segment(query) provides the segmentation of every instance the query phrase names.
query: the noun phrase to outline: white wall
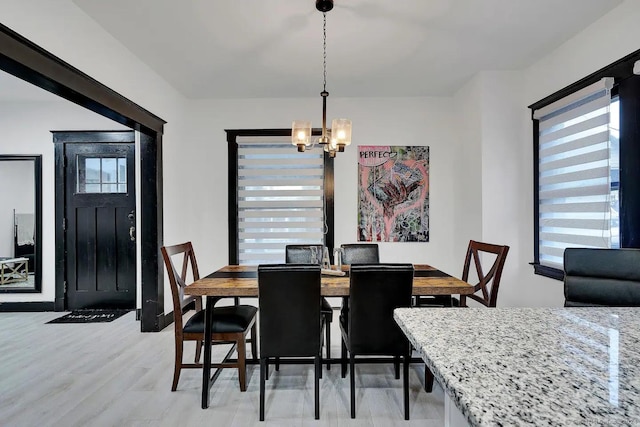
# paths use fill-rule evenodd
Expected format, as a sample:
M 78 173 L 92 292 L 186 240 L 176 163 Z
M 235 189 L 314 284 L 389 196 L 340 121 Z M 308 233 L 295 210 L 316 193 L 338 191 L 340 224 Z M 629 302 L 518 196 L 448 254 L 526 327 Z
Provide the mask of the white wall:
M 524 74 L 524 93 L 526 106 L 533 103 L 639 49 L 640 31 L 639 19 L 640 15 L 640 3 L 636 0 L 625 0 L 625 2 L 607 14 L 573 38 L 526 70 Z
M 517 73 L 485 72 L 475 77 L 473 84 L 481 87 L 481 101 L 477 101 L 482 119 L 480 138 L 482 157 L 482 238 L 511 244 L 498 301 L 501 306 L 562 306 L 564 299 L 562 282 L 535 275 L 529 262 L 533 261 L 533 169 L 532 129 L 530 111 L 526 106 L 555 92 L 640 48 L 637 42 L 640 38 L 640 2 L 628 0 L 621 5 L 527 69 Z M 456 99 L 475 99 L 479 97 L 470 91 L 456 94 Z
M 456 196 L 456 215 L 455 252 L 460 265 L 458 276 L 461 272 L 465 252 L 470 239 L 510 246 L 501 282 L 498 301 L 499 306 L 525 306 L 532 303 L 519 298 L 522 292 L 519 285 L 522 277 L 532 274 L 529 264 L 532 259 L 532 242 L 529 236 L 519 234 L 524 223 L 532 226 L 530 205 L 531 187 L 525 192 L 521 190 L 532 181 L 526 175 L 532 173 L 531 161 L 524 164 L 518 161 L 521 150 L 532 145 L 530 140 L 522 140 L 522 124 L 528 113 L 526 107 L 522 105 L 522 78 L 519 72 L 495 72 L 480 72 L 454 95 L 456 119 L 459 124 L 456 128 L 459 168 L 454 176 Z M 475 281 L 473 267 L 468 280 Z M 484 262 L 493 262 L 492 257 L 486 257 Z
M 418 244 L 381 244 L 382 259 L 432 263 L 452 274 L 459 274 L 466 244 L 471 237 L 508 243 L 511 247 L 499 300 L 499 305 L 558 306 L 563 302 L 562 283 L 534 275 L 528 263 L 533 260 L 532 152 L 531 123 L 527 105 L 550 94 L 635 50 L 640 36 L 640 2 L 629 0 L 540 61 L 521 73 L 488 72 L 479 74 L 452 98 L 348 99 L 329 98 L 328 117 L 346 116 L 354 120 L 354 145 L 429 145 L 431 149 L 431 242 Z M 309 117 L 318 125 L 321 112 L 321 99 L 298 99 L 187 101 L 68 0 L 4 0 L 2 14 L 3 23 L 167 121 L 164 145 L 165 242 L 170 243 L 192 239 L 196 245 L 200 267 L 204 273 L 225 264 L 227 259 L 227 198 L 225 128 L 289 127 L 292 119 Z M 352 147 L 336 158 L 336 206 L 337 221 L 336 244 L 356 239 L 356 149 Z M 43 166 L 50 177 L 52 164 L 45 157 Z M 169 292 L 165 292 L 165 311 L 169 310 Z M 46 249 L 52 251 L 53 238 L 50 234 Z M 45 293 L 44 300 L 53 300 L 53 293 Z
M 380 243 L 381 259 L 391 262 L 431 263 L 455 274 L 460 268 L 456 262 L 452 262 L 452 234 L 455 228 L 451 213 L 454 208 L 454 194 L 451 173 L 457 167 L 453 145 L 450 98 L 339 99 L 328 100 L 328 119 L 335 117 L 348 117 L 354 122 L 353 143 L 344 153 L 338 153 L 334 161 L 336 186 L 335 196 L 336 224 L 335 241 L 336 245 L 357 241 L 357 145 L 430 145 L 430 227 L 430 243 Z M 227 263 L 228 258 L 227 231 L 227 154 L 225 129 L 250 128 L 289 128 L 294 118 L 307 118 L 320 127 L 321 113 L 321 97 L 309 99 L 266 99 L 193 101 L 190 109 L 193 119 L 188 137 L 189 143 L 172 159 L 178 164 L 190 164 L 187 170 L 165 169 L 165 187 L 181 186 L 186 198 L 194 197 L 185 207 L 197 213 L 187 231 L 174 232 L 168 229 L 164 238 L 168 244 L 190 239 L 194 242 L 201 271 L 210 271 Z M 178 217 L 166 221 L 178 221 Z
M 127 129 L 121 125 L 74 104 L 57 98 L 52 95 L 51 101 L 35 102 L 0 102 L 0 133 L 3 137 L 0 141 L 0 154 L 42 155 L 42 236 L 37 243 L 42 245 L 42 294 L 0 294 L 0 302 L 55 301 L 55 280 L 54 249 L 55 245 L 54 224 L 54 191 L 54 148 L 51 131 L 56 130 L 116 130 Z
M 77 7 L 72 0 L 31 0 L 27 2 L 20 0 L 3 0 L 1 20 L 3 24 L 156 115 L 167 121 L 163 138 L 163 152 L 166 168 L 189 167 L 188 163 L 174 166 L 171 159 L 190 143 L 185 137 L 187 131 L 183 115 L 186 108 L 184 98 L 167 83 Z M 165 204 L 165 219 L 181 217 L 179 221 L 165 221 L 165 231 L 179 235 L 192 222 L 190 213 L 176 213 L 182 210 L 179 200 L 183 200 L 183 190 L 174 186 L 165 186 L 164 196 Z M 0 301 L 54 301 L 54 285 L 43 284 L 43 293 L 36 295 L 1 295 Z M 45 242 L 43 257 L 43 271 L 53 271 L 53 234 L 43 231 Z M 49 155 L 43 158 L 43 171 L 48 177 L 53 166 L 52 147 Z M 170 292 L 165 289 L 165 312 L 172 311 Z M 44 199 L 43 209 L 53 209 L 53 201 Z M 54 184 L 44 181 L 45 186 Z M 50 223 L 47 230 L 53 230 Z
M 523 105 L 529 105 L 633 52 L 639 48 L 640 32 L 640 1 L 628 0 L 576 36 L 523 72 L 524 84 L 524 92 Z M 517 298 L 528 305 L 561 305 L 564 300 L 562 283 L 539 276 L 521 274 L 521 293 Z M 522 142 L 521 147 L 520 159 L 527 158 L 527 163 L 532 164 L 532 146 Z M 523 119 L 526 129 L 522 137 L 522 141 L 531 141 L 532 130 L 530 117 Z M 522 193 L 533 186 L 525 181 L 529 173 L 523 170 L 522 178 L 523 182 Z M 526 236 L 527 232 L 523 223 L 520 232 L 520 236 Z
M 530 117 L 529 111 L 522 103 L 522 79 L 520 72 L 483 72 L 478 76 L 482 83 L 483 100 L 482 105 L 482 183 L 483 222 L 482 231 L 483 240 L 492 243 L 504 244 L 510 247 L 500 285 L 498 306 L 527 306 L 545 303 L 523 298 L 523 292 L 520 285 L 522 276 L 532 276 L 532 268 L 529 264 L 533 258 L 532 223 L 532 179 L 533 167 L 531 159 L 523 163 L 518 161 L 521 150 L 531 154 L 532 141 L 530 136 L 523 141 L 520 137 L 528 128 L 523 125 Z M 555 301 L 550 305 L 556 305 Z
M 462 274 L 463 262 L 467 247 L 470 239 L 482 240 L 482 138 L 482 92 L 481 81 L 477 78 L 473 78 L 453 96 L 454 110 L 453 122 L 457 125 L 452 129 L 455 135 L 454 140 L 456 163 L 452 169 L 450 178 L 454 184 L 454 192 L 455 203 L 451 215 L 456 226 L 452 236 L 454 245 L 454 256 L 458 261 L 457 268 L 451 273 L 458 277 Z

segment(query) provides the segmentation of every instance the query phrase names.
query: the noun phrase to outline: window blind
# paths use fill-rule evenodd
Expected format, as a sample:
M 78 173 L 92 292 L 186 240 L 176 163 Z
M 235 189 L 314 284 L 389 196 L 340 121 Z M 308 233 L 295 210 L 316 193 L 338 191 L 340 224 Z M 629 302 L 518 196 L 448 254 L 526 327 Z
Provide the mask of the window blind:
M 604 79 L 534 112 L 534 119 L 539 119 L 539 183 L 538 187 L 539 217 L 539 261 L 541 265 L 563 269 L 564 248 L 571 247 L 609 248 L 611 244 L 610 225 L 610 172 L 609 111 L 611 99 L 610 90 L 613 84 L 613 77 Z
M 325 221 L 324 210 L 324 156 L 322 150 L 310 150 L 300 154 L 287 137 L 238 137 L 238 232 L 239 264 L 256 265 L 262 263 L 284 263 L 285 245 L 309 243 L 320 244 L 324 242 Z

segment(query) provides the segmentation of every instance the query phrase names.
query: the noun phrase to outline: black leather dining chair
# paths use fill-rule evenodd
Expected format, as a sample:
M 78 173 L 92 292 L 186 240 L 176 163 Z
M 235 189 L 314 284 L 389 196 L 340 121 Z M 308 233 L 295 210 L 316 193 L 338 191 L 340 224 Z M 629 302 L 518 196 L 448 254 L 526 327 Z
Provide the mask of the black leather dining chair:
M 357 356 L 393 356 L 394 365 L 401 356 L 403 360 L 403 380 L 404 416 L 407 421 L 409 416 L 408 370 L 411 350 L 410 343 L 393 318 L 393 309 L 401 307 L 410 307 L 411 301 L 414 269 L 412 264 L 355 264 L 350 267 L 350 310 L 344 315 L 340 315 L 340 325 L 342 336 L 342 377 L 345 377 L 347 365 L 346 352 L 349 355 L 351 418 L 355 418 L 356 411 L 355 386 L 355 364 Z
M 619 306 L 636 307 L 640 306 L 640 249 L 605 249 L 567 248 L 564 252 L 564 269 L 565 273 L 564 282 L 565 307 L 594 306 Z
M 324 245 L 302 244 L 291 244 L 285 246 L 285 263 L 290 264 L 306 264 L 308 263 L 322 265 L 322 261 L 324 249 Z M 333 309 L 327 298 L 322 298 L 321 312 L 324 319 L 326 355 L 327 360 L 331 357 L 330 349 L 331 343 L 330 325 L 333 319 Z M 327 369 L 330 370 L 330 361 L 327 362 Z
M 346 265 L 357 264 L 376 264 L 380 263 L 378 245 L 374 243 L 354 243 L 350 244 L 341 244 L 342 255 L 342 264 Z M 346 316 L 349 309 L 349 297 L 342 297 L 341 316 Z
M 319 385 L 322 338 L 321 301 L 321 281 L 320 266 L 313 264 L 281 264 L 279 265 L 259 265 L 258 270 L 259 304 L 260 354 L 260 421 L 264 421 L 265 407 L 265 382 L 267 375 L 269 358 L 279 358 L 281 363 L 286 363 L 286 357 L 314 357 L 314 385 L 315 419 L 319 419 Z
M 370 243 L 368 244 L 341 244 L 342 254 L 342 263 L 347 265 L 354 264 L 376 264 L 380 262 L 379 257 L 379 249 L 377 244 Z

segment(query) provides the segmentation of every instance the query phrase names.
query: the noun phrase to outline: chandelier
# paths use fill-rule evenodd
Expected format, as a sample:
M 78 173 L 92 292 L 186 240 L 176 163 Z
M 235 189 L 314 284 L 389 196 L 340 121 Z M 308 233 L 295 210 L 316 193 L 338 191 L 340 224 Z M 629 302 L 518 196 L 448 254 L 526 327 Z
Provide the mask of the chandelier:
M 322 100 L 322 134 L 316 141 L 312 141 L 312 130 L 311 121 L 301 120 L 294 120 L 292 126 L 292 144 L 298 147 L 298 152 L 304 152 L 307 148 L 311 149 L 317 142 L 331 157 L 335 157 L 336 152 L 343 152 L 346 146 L 350 145 L 351 141 L 351 121 L 347 119 L 332 119 L 331 129 L 327 129 L 326 122 L 326 110 L 327 98 L 329 94 L 326 89 L 326 78 L 327 74 L 326 67 L 326 13 L 332 9 L 334 4 L 334 0 L 316 0 L 316 9 L 323 13 L 323 91 L 321 92 Z

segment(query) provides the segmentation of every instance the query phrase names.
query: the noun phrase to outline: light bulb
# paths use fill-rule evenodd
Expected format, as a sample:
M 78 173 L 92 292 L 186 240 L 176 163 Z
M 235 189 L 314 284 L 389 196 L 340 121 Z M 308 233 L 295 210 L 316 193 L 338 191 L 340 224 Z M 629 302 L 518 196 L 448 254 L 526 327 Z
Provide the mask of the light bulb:
M 300 145 L 307 146 L 307 147 L 311 145 L 310 137 L 312 130 L 310 121 L 303 121 L 297 120 L 292 122 L 292 131 L 291 136 L 292 144 L 300 149 Z

